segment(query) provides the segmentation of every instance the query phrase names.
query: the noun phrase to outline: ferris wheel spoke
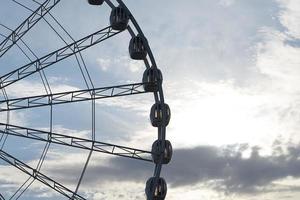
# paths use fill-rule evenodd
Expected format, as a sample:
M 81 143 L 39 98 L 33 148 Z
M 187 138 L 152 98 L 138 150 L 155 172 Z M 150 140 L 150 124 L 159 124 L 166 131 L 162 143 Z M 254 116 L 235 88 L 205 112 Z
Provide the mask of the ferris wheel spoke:
M 16 200 L 20 198 L 30 186 L 31 186 L 35 179 L 34 179 L 31 177 L 29 177 L 14 193 L 9 199 L 10 200 L 16 199 Z
M 0 78 L 0 89 L 12 84 L 20 80 L 37 72 L 50 66 L 71 56 L 86 49 L 99 43 L 123 31 L 113 30 L 111 26 L 109 26 L 85 37 L 53 52 L 34 61 L 21 67 L 6 74 Z
M 79 68 L 84 80 L 87 87 L 88 88 L 94 88 L 94 86 L 93 82 L 89 73 L 81 52 L 77 52 L 79 53 L 75 54 L 75 58 L 77 62 Z M 51 13 L 52 12 L 48 12 L 49 15 L 54 21 L 69 38 L 70 39 L 74 42 L 76 42 L 76 41 L 67 30 L 63 26 Z M 46 18 L 43 18 L 44 20 L 49 26 L 63 42 L 67 45 L 69 45 L 68 44 L 61 34 L 59 34 L 56 30 Z M 37 1 L 33 0 L 34 2 L 38 3 Z
M 7 124 L 0 123 L 0 133 L 36 140 L 67 146 L 97 152 L 108 154 L 135 159 L 151 162 L 153 162 L 152 157 L 152 152 L 124 146 L 113 144 L 77 137 L 62 134 L 54 133 L 53 132 L 34 129 L 18 126 Z
M 30 176 L 18 189 L 10 198 L 9 200 L 18 200 L 29 188 L 34 182 L 37 179 L 35 179 Z M 36 168 L 34 169 L 39 172 L 42 166 L 45 159 L 45 157 L 48 151 L 50 144 L 51 143 L 46 143 L 46 144 L 44 148 L 43 152 Z M 77 193 L 76 191 L 75 193 Z
M 93 84 L 82 56 L 81 52 L 79 52 L 74 55 L 79 66 L 82 75 L 87 86 L 87 88 L 90 88 L 90 84 L 93 88 Z M 41 78 L 47 94 L 52 93 L 51 89 L 46 76 L 45 75 L 44 70 L 40 70 L 39 73 Z M 42 18 L 54 32 L 64 43 L 65 45 L 69 45 L 69 43 L 63 37 L 48 20 L 44 17 Z M 67 35 L 74 43 L 76 41 L 71 35 L 51 13 L 50 11 L 47 13 L 56 23 Z M 20 40 L 34 57 L 37 59 L 39 58 L 36 55 L 26 43 L 21 39 Z M 32 9 L 28 7 L 16 0 L 11 0 L 13 1 L 24 8 L 32 12 L 34 12 Z M 30 59 L 30 58 L 20 46 L 16 43 L 16 44 L 23 54 L 32 62 L 33 60 Z M 40 6 L 42 4 L 34 0 L 32 1 Z M 1 26 L 2 26 L 12 31 L 12 30 L 8 28 L 8 27 L 1 24 L 0 25 Z M 6 36 L 0 33 L 0 37 L 1 36 L 6 38 Z M 89 79 L 89 84 L 87 80 L 87 79 Z M 86 73 L 87 75 L 89 77 L 86 77 Z M 84 70 L 82 69 L 84 66 Z
M 131 84 L 113 86 L 97 88 L 81 90 L 70 91 L 58 93 L 47 94 L 43 95 L 4 100 L 0 101 L 0 112 L 7 111 L 15 110 L 32 108 L 52 105 L 59 104 L 71 103 L 83 101 L 87 101 L 91 100 L 109 98 L 125 96 L 146 93 L 148 92 L 144 90 L 144 86 L 149 83 L 135 83 Z
M 0 57 L 1 57 L 20 39 L 46 14 L 61 1 L 59 0 L 47 0 L 42 4 L 24 21 L 13 31 L 0 43 Z
M 70 199 L 72 198 L 78 200 L 86 200 L 85 198 L 75 193 L 71 190 L 59 183 L 40 172 L 36 170 L 31 167 L 13 156 L 2 150 L 0 150 L 0 159 L 13 166 L 36 180 L 37 180 L 45 185 L 58 192 L 66 197 Z

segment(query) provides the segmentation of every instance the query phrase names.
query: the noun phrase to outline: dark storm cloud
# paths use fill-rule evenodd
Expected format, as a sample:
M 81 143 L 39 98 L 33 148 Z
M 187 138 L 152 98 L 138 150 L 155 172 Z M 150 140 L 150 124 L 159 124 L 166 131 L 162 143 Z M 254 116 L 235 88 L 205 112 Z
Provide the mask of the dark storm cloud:
M 300 177 L 300 146 L 288 146 L 284 154 L 281 145 L 274 145 L 273 150 L 273 154 L 269 156 L 259 156 L 259 147 L 254 147 L 250 149 L 247 145 L 233 145 L 223 148 L 219 148 L 207 146 L 198 147 L 191 149 L 180 149 L 175 152 L 174 160 L 170 167 L 166 168 L 166 177 L 168 177 L 168 181 L 174 186 L 179 186 L 214 180 L 218 180 L 216 186 L 223 188 L 229 192 L 252 192 L 257 190 L 262 187 L 268 186 L 275 180 L 281 179 L 289 176 Z M 242 153 L 246 150 L 250 150 L 251 152 L 249 158 L 243 158 Z
M 227 146 L 223 148 L 219 148 L 211 146 L 203 146 L 187 149 L 179 149 L 175 150 L 173 160 L 168 166 L 163 169 L 163 175 L 169 184 L 174 187 L 193 185 L 200 183 L 214 182 L 213 187 L 224 190 L 228 192 L 248 193 L 260 191 L 263 187 L 271 186 L 272 182 L 289 176 L 296 177 L 300 177 L 300 145 L 288 146 L 284 151 L 280 145 L 274 145 L 273 150 L 273 154 L 269 156 L 263 156 L 259 155 L 259 147 L 254 147 L 250 148 L 246 145 L 235 145 Z M 108 166 L 90 166 L 86 175 L 85 182 L 89 184 L 104 183 L 103 180 L 108 181 L 133 181 L 143 183 L 152 173 L 154 167 L 150 164 L 146 164 L 141 161 L 134 161 L 122 158 L 114 158 L 109 161 Z M 72 182 L 77 178 L 73 176 L 80 173 L 81 168 L 63 166 L 50 171 L 57 176 L 64 177 L 62 181 Z M 245 159 L 242 155 L 244 151 L 250 151 L 250 155 Z

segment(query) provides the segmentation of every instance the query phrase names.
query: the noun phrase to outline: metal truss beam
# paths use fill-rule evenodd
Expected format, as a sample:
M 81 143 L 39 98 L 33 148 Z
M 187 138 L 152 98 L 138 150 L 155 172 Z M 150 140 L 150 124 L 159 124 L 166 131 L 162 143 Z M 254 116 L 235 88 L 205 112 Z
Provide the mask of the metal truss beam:
M 76 137 L 50 132 L 39 130 L 18 126 L 0 123 L 0 133 L 31 139 L 47 142 L 55 143 L 56 144 L 78 148 L 86 150 L 91 150 L 95 152 L 105 153 L 108 154 L 135 159 L 146 161 L 153 162 L 151 157 L 152 153 L 149 151 L 142 150 L 123 146 L 112 144 L 97 141 Z
M 13 99 L 9 99 L 0 101 L 0 112 L 7 111 L 32 108 L 51 105 L 69 103 L 99 99 L 116 97 L 132 95 L 137 94 L 146 93 L 143 86 L 147 83 L 133 83 L 135 84 L 130 84 L 114 86 L 99 88 L 80 90 L 74 91 L 70 91 L 59 93 L 48 94 L 36 96 L 26 97 Z
M 20 39 L 46 14 L 61 1 L 59 0 L 47 0 L 37 8 L 29 17 L 18 26 L 15 30 L 11 32 L 11 34 L 7 36 L 7 38 L 0 43 L 0 57 L 1 57 Z
M 19 68 L 8 73 L 0 78 L 0 89 L 5 87 L 20 80 L 52 65 L 77 53 L 103 41 L 123 31 L 116 31 L 111 28 L 111 26 L 109 26 L 85 37 L 68 45 L 53 52 L 34 61 Z
M 9 154 L 2 150 L 0 150 L 0 159 L 15 167 L 36 180 L 40 181 L 40 182 L 58 192 L 66 197 L 70 199 L 81 200 L 86 200 L 85 198 L 77 194 L 76 194 L 72 191 L 59 183 L 50 178 L 38 171 L 32 168 L 26 164 Z

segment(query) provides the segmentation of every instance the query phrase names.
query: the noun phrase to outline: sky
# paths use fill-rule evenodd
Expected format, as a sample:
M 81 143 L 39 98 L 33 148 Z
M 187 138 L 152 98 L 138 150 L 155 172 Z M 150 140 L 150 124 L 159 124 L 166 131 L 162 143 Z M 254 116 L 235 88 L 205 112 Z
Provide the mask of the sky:
M 300 125 L 300 80 L 300 2 L 296 0 L 162 0 L 124 0 L 138 22 L 149 42 L 158 66 L 163 74 L 163 86 L 166 102 L 170 105 L 172 116 L 167 131 L 167 139 L 171 141 L 174 149 L 172 161 L 163 168 L 162 175 L 168 183 L 167 200 L 243 200 L 270 199 L 295 200 L 300 198 L 300 136 L 298 132 Z M 151 94 L 142 94 L 126 97 L 96 100 L 96 140 L 148 150 L 157 136 L 157 130 L 150 124 L 149 113 L 154 100 Z M 153 175 L 154 167 L 151 163 L 97 153 L 93 153 L 79 192 L 84 197 L 95 200 L 108 199 L 140 200 L 145 198 L 144 190 L 146 180 Z M 131 37 L 126 31 L 93 47 L 81 52 L 94 84 L 98 87 L 140 82 L 145 68 L 143 62 L 130 60 L 128 53 L 128 44 Z M 108 6 L 93 7 L 83 0 L 62 1 L 50 12 L 73 36 L 68 37 L 48 14 L 46 18 L 69 44 L 73 39 L 79 39 L 109 25 L 110 10 Z M 87 151 L 51 144 L 41 172 L 74 190 L 80 174 L 88 155 Z M 82 102 L 55 106 L 53 110 L 53 132 L 91 139 L 91 102 Z M 71 57 L 46 69 L 45 73 L 53 92 L 69 91 L 86 88 L 75 58 Z M 43 19 L 22 38 L 38 57 L 64 46 L 64 42 L 58 38 L 45 21 Z M 4 150 L 31 166 L 35 167 L 46 143 L 10 136 L 7 140 Z M 10 112 L 10 124 L 45 130 L 49 130 L 49 107 L 37 108 Z M 8 199 L 28 177 L 15 168 L 0 160 L 0 193 Z M 42 94 L 46 94 L 38 73 L 6 88 L 9 97 L 14 98 Z M 31 13 L 10 0 L 2 0 L 0 5 L 0 23 L 14 29 Z M 30 62 L 15 45 L 7 54 L 0 59 L 0 76 Z M 61 195 L 50 190 L 36 180 L 19 199 L 65 199 Z M 33 9 L 38 5 L 31 0 L 23 0 L 24 4 Z M 0 123 L 6 123 L 6 113 L 0 113 Z M 10 32 L 1 26 L 0 33 L 6 35 Z M 17 42 L 25 50 L 24 43 Z M 31 59 L 35 57 L 27 52 Z

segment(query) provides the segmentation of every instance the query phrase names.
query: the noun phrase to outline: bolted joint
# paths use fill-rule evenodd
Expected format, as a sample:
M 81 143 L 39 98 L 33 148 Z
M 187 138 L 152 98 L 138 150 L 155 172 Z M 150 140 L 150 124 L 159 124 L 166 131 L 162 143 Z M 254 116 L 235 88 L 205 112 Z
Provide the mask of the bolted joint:
M 37 176 L 38 171 L 35 169 L 33 169 L 33 174 L 32 175 L 35 179 Z

